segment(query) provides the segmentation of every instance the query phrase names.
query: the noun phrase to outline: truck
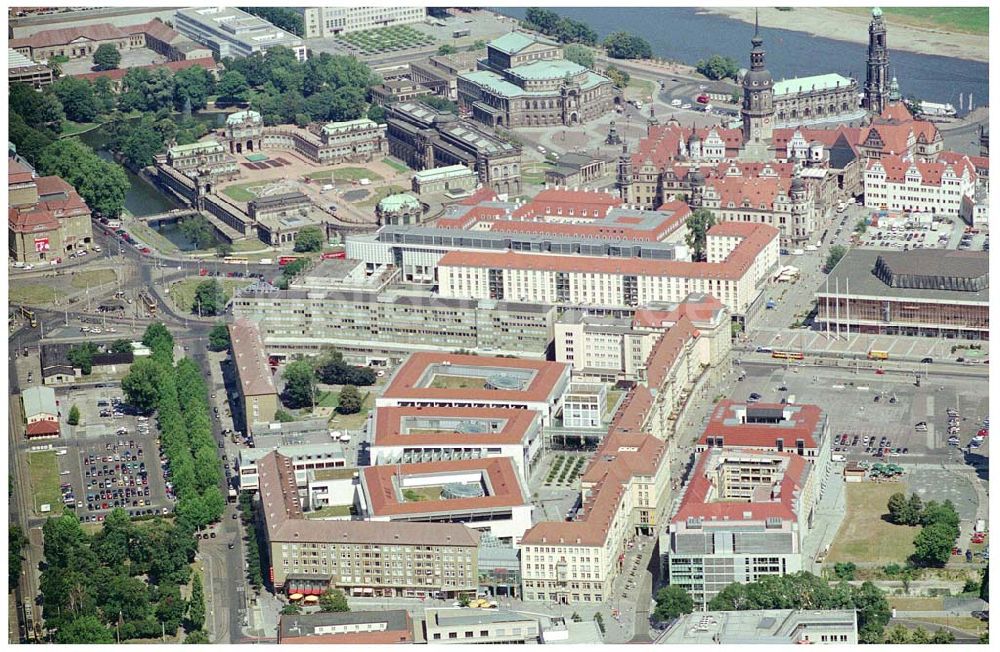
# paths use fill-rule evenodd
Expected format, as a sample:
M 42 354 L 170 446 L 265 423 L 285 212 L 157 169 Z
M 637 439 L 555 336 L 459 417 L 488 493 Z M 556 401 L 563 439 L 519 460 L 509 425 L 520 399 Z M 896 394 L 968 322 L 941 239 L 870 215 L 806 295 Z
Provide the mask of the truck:
M 831 460 L 835 462 L 844 462 L 846 461 L 846 457 L 844 455 L 838 454 L 834 454 L 831 456 Z
M 258 261 L 258 263 L 264 265 L 268 265 L 273 264 L 273 259 L 269 258 L 263 258 Z
M 974 529 L 974 533 L 978 534 L 986 532 L 986 519 L 978 519 L 975 523 Z

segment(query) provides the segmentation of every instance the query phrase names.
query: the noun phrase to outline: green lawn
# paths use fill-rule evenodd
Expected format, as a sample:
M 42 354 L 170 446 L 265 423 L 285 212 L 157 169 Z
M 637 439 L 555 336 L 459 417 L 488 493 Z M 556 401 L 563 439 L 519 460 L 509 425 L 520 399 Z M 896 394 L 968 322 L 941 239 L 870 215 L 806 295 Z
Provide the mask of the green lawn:
M 651 81 L 641 79 L 631 78 L 625 89 L 625 95 L 626 99 L 639 99 L 643 101 L 648 101 L 652 98 L 655 91 L 655 84 Z
M 362 207 L 375 207 L 381 199 L 391 195 L 405 192 L 409 189 L 396 185 L 389 185 L 377 189 L 367 198 L 356 205 Z
M 181 250 L 167 238 L 151 227 L 145 222 L 141 220 L 136 220 L 130 224 L 130 230 L 141 239 L 161 253 L 170 254 L 177 253 Z
M 58 459 L 55 451 L 28 453 L 28 463 L 30 480 L 35 512 L 40 515 L 42 514 L 40 506 L 48 503 L 51 507 L 50 515 L 57 515 L 62 512 L 63 506 L 60 487 Z
M 193 277 L 176 282 L 170 286 L 170 296 L 176 307 L 182 311 L 190 313 L 194 304 L 194 297 L 197 286 L 202 282 L 211 279 L 208 277 Z M 232 297 L 235 290 L 251 284 L 251 280 L 243 278 L 236 279 L 224 278 L 218 278 L 227 300 Z
M 407 502 L 437 501 L 441 499 L 442 486 L 428 486 L 417 488 L 408 488 L 403 491 L 403 496 Z
M 239 184 L 234 184 L 223 189 L 221 192 L 234 201 L 247 202 L 257 197 L 257 194 L 249 190 L 251 188 L 259 188 L 267 184 L 265 182 L 258 181 Z
M 939 6 L 937 7 L 884 7 L 883 11 L 888 22 L 968 34 L 987 36 L 989 32 L 989 8 L 985 6 L 981 7 L 955 7 Z M 870 15 L 870 9 L 861 7 L 841 8 L 836 10 L 861 15 Z
M 9 286 L 9 302 L 18 304 L 39 305 L 51 304 L 57 299 L 63 297 L 64 293 L 48 285 L 42 283 L 13 281 Z
M 114 270 L 107 269 L 94 270 L 79 272 L 74 272 L 71 282 L 72 286 L 79 289 L 94 288 L 104 284 L 113 282 L 117 279 Z
M 612 390 L 607 393 L 606 402 L 607 400 L 604 417 L 608 417 L 612 416 L 614 410 L 621 396 L 625 392 L 618 390 Z
M 60 135 L 68 137 L 82 133 L 98 127 L 100 123 L 90 122 L 79 123 L 68 120 L 64 120 L 61 124 L 61 130 Z
M 315 172 L 307 174 L 306 177 L 315 180 L 328 180 L 332 177 L 335 181 L 354 181 L 366 178 L 374 182 L 383 180 L 382 176 L 375 172 L 365 168 L 355 167 L 344 167 Z
M 483 389 L 485 385 L 485 379 L 478 377 L 470 377 L 454 375 L 436 374 L 429 386 L 432 388 L 453 389 L 464 389 L 468 388 L 477 389 Z
M 543 163 L 530 163 L 522 166 L 522 178 L 525 183 L 540 185 L 545 182 L 545 171 L 551 169 L 555 166 L 547 161 Z
M 364 54 L 369 54 L 400 50 L 433 43 L 435 38 L 404 25 L 367 30 L 344 34 L 337 37 L 338 41 L 349 44 L 357 48 Z
M 824 563 L 831 567 L 838 562 L 871 562 L 879 564 L 903 563 L 914 551 L 913 539 L 919 531 L 918 527 L 895 525 L 883 520 L 882 516 L 887 513 L 887 503 L 890 496 L 896 492 L 908 493 L 906 483 L 885 483 L 863 482 L 846 484 L 847 513 Z
M 395 161 L 388 157 L 384 157 L 381 162 L 386 165 L 392 168 L 398 172 L 403 173 L 408 172 L 410 168 L 404 164 L 400 162 Z

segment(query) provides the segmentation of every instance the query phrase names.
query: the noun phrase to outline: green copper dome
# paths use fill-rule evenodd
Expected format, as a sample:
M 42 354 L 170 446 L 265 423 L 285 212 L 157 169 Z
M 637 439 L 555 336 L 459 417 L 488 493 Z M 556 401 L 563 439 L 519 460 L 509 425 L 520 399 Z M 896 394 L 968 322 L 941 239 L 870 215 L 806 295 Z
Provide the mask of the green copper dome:
M 872 10 L 872 16 L 874 17 L 878 17 L 882 16 L 882 10 L 878 7 L 874 7 Z

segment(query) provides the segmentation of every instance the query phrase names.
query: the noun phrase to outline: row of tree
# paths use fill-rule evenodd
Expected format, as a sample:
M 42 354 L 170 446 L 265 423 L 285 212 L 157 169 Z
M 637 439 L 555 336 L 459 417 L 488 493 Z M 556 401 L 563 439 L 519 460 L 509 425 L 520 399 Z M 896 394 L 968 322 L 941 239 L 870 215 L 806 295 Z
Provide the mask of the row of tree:
M 585 45 L 596 46 L 598 42 L 598 35 L 590 26 L 585 23 L 560 16 L 552 10 L 541 8 L 529 8 L 526 13 L 525 18 L 521 23 L 524 28 L 539 32 L 555 39 L 562 43 L 581 43 Z
M 925 504 L 915 492 L 907 499 L 903 493 L 898 492 L 889 497 L 887 506 L 888 512 L 887 519 L 897 525 L 922 526 L 914 540 L 915 550 L 911 558 L 917 566 L 943 567 L 951 557 L 951 552 L 959 535 L 960 517 L 950 499 L 940 503 L 929 501 Z
M 859 640 L 864 643 L 882 643 L 884 630 L 891 617 L 891 609 L 882 591 L 869 580 L 856 587 L 845 581 L 832 585 L 818 576 L 804 571 L 787 575 L 767 575 L 752 583 L 734 583 L 727 586 L 707 604 L 709 610 L 803 609 L 810 610 L 837 609 L 857 609 Z
M 740 63 L 734 58 L 716 54 L 706 59 L 698 60 L 695 67 L 697 72 L 712 80 L 718 80 L 726 78 L 736 79 L 740 69 Z

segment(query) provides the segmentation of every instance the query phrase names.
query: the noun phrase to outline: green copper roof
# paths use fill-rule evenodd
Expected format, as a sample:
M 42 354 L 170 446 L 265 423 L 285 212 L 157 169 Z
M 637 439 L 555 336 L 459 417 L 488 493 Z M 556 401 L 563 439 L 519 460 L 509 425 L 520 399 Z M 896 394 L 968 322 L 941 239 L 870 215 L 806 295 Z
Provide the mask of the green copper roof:
M 529 97 L 548 97 L 558 93 L 558 90 L 527 91 L 519 86 L 490 71 L 480 70 L 459 75 L 460 78 L 468 80 L 506 98 Z M 581 90 L 588 90 L 606 82 L 611 83 L 609 79 L 591 71 L 586 71 L 586 77 L 581 83 Z M 557 78 L 565 77 L 568 69 L 564 68 L 562 74 L 557 75 Z M 511 71 L 518 71 L 529 66 L 522 66 Z M 583 71 L 584 69 L 571 62 L 567 62 Z M 549 72 L 553 71 L 550 67 Z
M 407 194 L 390 195 L 382 199 L 378 204 L 378 208 L 383 211 L 395 211 L 415 208 L 420 209 L 420 203 L 414 196 Z
M 536 42 L 542 43 L 548 45 L 556 45 L 553 41 L 521 32 L 513 31 L 490 42 L 488 46 L 508 54 L 515 54 Z
M 534 81 L 552 79 L 561 79 L 568 75 L 574 76 L 587 70 L 582 66 L 566 59 L 555 59 L 540 61 L 510 69 L 509 73 L 522 79 Z
M 882 10 L 878 7 L 874 7 L 872 10 L 872 16 L 874 17 L 878 17 L 882 16 Z
M 255 111 L 249 110 L 242 110 L 229 115 L 226 120 L 227 125 L 231 125 L 239 123 L 249 119 L 253 122 L 259 122 L 261 119 L 261 114 Z
M 471 170 L 465 166 L 457 163 L 456 165 L 446 166 L 419 171 L 414 173 L 414 178 L 424 182 L 432 180 L 456 178 L 472 174 Z
M 200 151 L 222 149 L 221 145 L 216 140 L 212 139 L 183 145 L 177 145 L 169 149 L 169 153 L 173 156 L 187 153 Z
M 838 74 L 827 74 L 796 78 L 775 82 L 773 88 L 775 96 L 783 95 L 801 92 L 819 91 L 836 88 L 836 87 L 845 88 L 851 84 L 851 80 Z
M 323 127 L 323 132 L 330 134 L 340 133 L 363 127 L 366 128 L 372 128 L 377 127 L 375 121 L 365 118 L 355 120 L 329 123 Z

